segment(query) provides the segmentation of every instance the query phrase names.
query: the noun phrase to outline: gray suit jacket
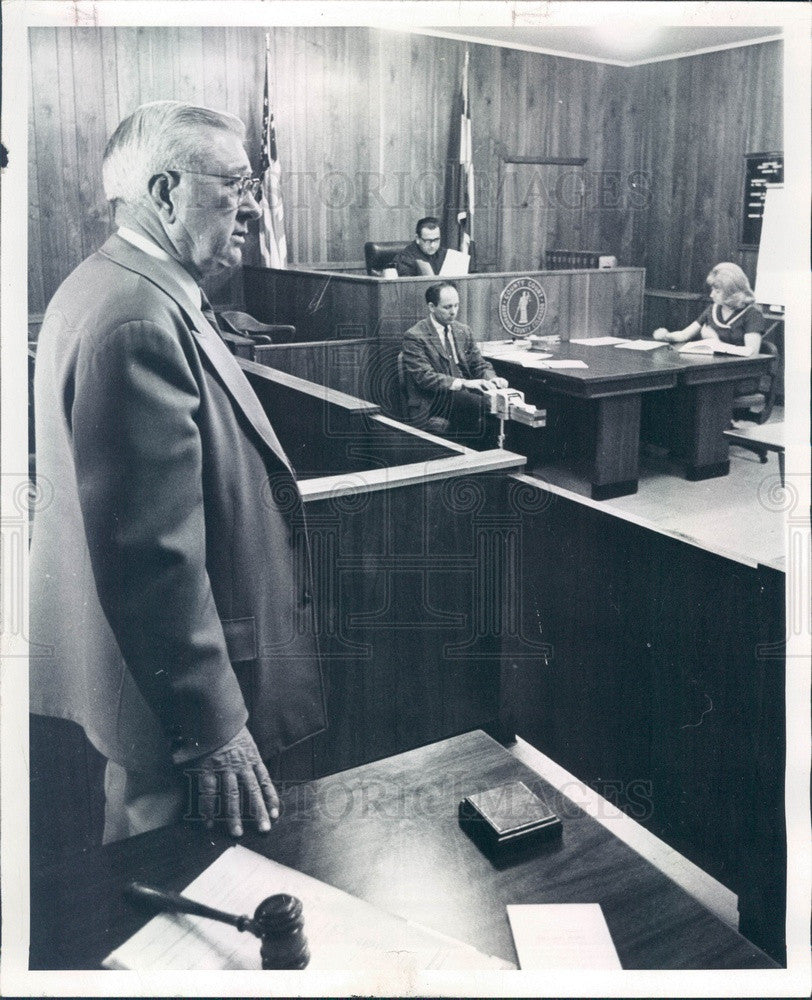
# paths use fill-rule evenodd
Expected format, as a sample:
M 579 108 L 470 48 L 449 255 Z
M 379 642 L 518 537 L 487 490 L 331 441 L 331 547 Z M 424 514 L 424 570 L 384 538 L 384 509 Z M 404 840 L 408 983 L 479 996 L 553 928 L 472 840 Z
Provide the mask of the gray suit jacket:
M 476 378 L 491 379 L 495 377 L 494 370 L 488 361 L 483 358 L 474 340 L 471 328 L 455 320 L 451 325 L 460 365 L 455 364 L 452 357 L 444 350 L 442 343 L 430 319 L 425 318 L 406 331 L 402 344 L 403 364 L 406 381 L 407 402 L 410 421 L 420 427 L 436 410 L 435 402 L 438 394 L 450 390 L 454 378 L 472 379 Z
M 290 465 L 254 392 L 225 345 L 173 277 L 171 268 L 114 236 L 65 280 L 48 307 L 39 339 L 35 379 L 37 474 L 51 481 L 54 502 L 35 515 L 31 553 L 31 710 L 76 721 L 104 755 L 127 767 L 144 767 L 173 758 L 177 763 L 224 745 L 247 721 L 262 753 L 268 755 L 324 729 L 325 712 L 311 601 L 302 503 Z

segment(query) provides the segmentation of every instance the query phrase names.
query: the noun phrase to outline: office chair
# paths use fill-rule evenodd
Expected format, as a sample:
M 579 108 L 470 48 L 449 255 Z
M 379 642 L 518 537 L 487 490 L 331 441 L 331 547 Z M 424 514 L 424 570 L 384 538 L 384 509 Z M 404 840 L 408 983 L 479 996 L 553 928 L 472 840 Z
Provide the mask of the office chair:
M 405 248 L 406 244 L 402 241 L 394 242 L 379 242 L 371 241 L 364 244 L 364 251 L 367 274 L 371 276 L 381 276 L 384 269 L 393 265 L 394 258 L 397 253 Z
M 772 412 L 775 399 L 779 361 L 779 353 L 776 345 L 763 337 L 759 353 L 771 355 L 772 359 L 769 372 L 762 376 L 757 380 L 748 380 L 739 384 L 736 390 L 737 394 L 734 398 L 733 411 L 734 419 L 750 420 L 760 424 L 766 423 Z
M 400 391 L 400 412 L 403 422 L 410 423 L 408 412 L 408 395 L 407 382 L 408 376 L 405 370 L 403 359 L 403 353 L 399 352 L 397 356 L 397 368 L 398 384 Z M 424 430 L 441 437 L 449 431 L 450 423 L 448 419 L 438 416 L 431 416 L 420 429 Z

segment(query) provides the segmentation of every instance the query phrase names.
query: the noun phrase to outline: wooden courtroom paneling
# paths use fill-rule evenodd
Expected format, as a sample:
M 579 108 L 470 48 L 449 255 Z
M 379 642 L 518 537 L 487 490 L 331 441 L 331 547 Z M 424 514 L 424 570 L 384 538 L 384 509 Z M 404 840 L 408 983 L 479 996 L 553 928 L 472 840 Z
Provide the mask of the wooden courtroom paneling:
M 402 278 L 395 281 L 363 276 L 249 267 L 243 270 L 247 310 L 266 322 L 294 323 L 301 341 L 370 336 L 398 343 L 406 329 L 427 315 L 425 292 L 433 278 Z M 641 330 L 644 275 L 643 269 L 617 268 L 604 270 L 528 272 L 541 286 L 546 296 L 546 308 L 539 335 L 582 336 L 618 335 L 636 337 Z M 503 339 L 508 335 L 499 317 L 500 297 L 507 286 L 521 274 L 505 273 L 480 273 L 455 279 L 460 298 L 460 320 L 471 326 L 478 340 Z
M 442 216 L 464 45 L 462 41 L 363 28 L 292 28 L 271 28 L 271 100 L 275 114 L 285 194 L 286 231 L 291 262 L 359 260 L 366 239 L 411 238 L 415 220 L 426 213 Z M 265 33 L 260 27 L 36 28 L 29 31 L 32 83 L 30 158 L 32 162 L 29 310 L 41 313 L 62 278 L 104 240 L 112 221 L 101 187 L 100 155 L 117 122 L 142 102 L 170 98 L 223 107 L 246 121 L 249 156 L 256 167 L 259 161 Z M 497 205 L 502 155 L 587 156 L 593 192 L 607 173 L 620 175 L 636 149 L 638 126 L 630 75 L 617 67 L 471 44 L 471 104 L 478 203 L 476 236 L 479 266 L 495 266 Z M 624 198 L 617 208 L 587 206 L 584 241 L 630 262 L 626 231 L 612 222 L 612 212 L 628 215 Z M 239 283 L 221 282 L 208 289 L 217 302 L 240 302 Z M 246 248 L 246 261 L 258 260 L 255 242 Z
M 350 395 L 363 398 L 367 379 L 366 373 L 376 362 L 378 341 L 374 338 L 359 340 L 338 340 L 270 345 L 258 345 L 254 350 L 254 361 Z
M 521 633 L 504 652 L 502 702 L 507 725 L 740 895 L 743 932 L 781 961 L 783 944 L 784 856 L 783 783 L 785 746 L 783 573 L 770 569 L 746 565 L 618 518 L 596 508 L 545 492 L 540 485 L 523 476 L 505 509 L 525 512 L 521 527 L 522 568 Z M 542 652 L 527 651 L 529 640 L 548 643 Z
M 643 117 L 641 166 L 650 178 L 651 201 L 648 213 L 640 213 L 635 221 L 643 226 L 639 239 L 643 257 L 636 261 L 646 266 L 648 287 L 703 292 L 705 277 L 713 265 L 726 259 L 740 264 L 753 281 L 757 253 L 739 250 L 745 153 L 783 149 L 782 106 L 782 43 L 772 42 L 632 68 Z

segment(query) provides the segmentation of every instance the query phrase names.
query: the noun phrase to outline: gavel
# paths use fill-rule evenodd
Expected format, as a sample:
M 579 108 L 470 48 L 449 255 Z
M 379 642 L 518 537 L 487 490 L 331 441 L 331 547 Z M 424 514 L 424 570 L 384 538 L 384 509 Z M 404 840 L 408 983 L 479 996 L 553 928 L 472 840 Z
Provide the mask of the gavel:
M 241 932 L 248 932 L 261 939 L 260 951 L 263 969 L 304 969 L 311 959 L 303 928 L 302 904 L 299 899 L 289 894 L 277 894 L 260 901 L 253 916 L 231 914 L 195 901 L 177 893 L 163 891 L 137 882 L 130 882 L 123 892 L 130 901 L 148 906 L 156 912 L 185 913 L 229 924 Z

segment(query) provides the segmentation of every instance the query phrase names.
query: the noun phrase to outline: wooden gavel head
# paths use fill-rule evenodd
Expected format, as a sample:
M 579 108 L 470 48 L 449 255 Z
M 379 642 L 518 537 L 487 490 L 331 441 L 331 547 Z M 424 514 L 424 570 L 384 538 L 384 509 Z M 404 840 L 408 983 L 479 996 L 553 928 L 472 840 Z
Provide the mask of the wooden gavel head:
M 242 932 L 247 931 L 261 939 L 262 969 L 304 969 L 311 959 L 303 927 L 302 905 L 299 899 L 289 894 L 276 894 L 265 899 L 256 908 L 253 918 L 226 913 L 180 895 L 134 882 L 125 887 L 125 895 L 134 902 L 146 905 L 157 911 L 186 913 L 230 924 Z
M 303 927 L 302 905 L 299 899 L 289 894 L 277 894 L 263 900 L 256 909 L 253 919 L 253 932 L 261 938 L 261 956 L 263 969 L 304 969 L 311 959 Z

